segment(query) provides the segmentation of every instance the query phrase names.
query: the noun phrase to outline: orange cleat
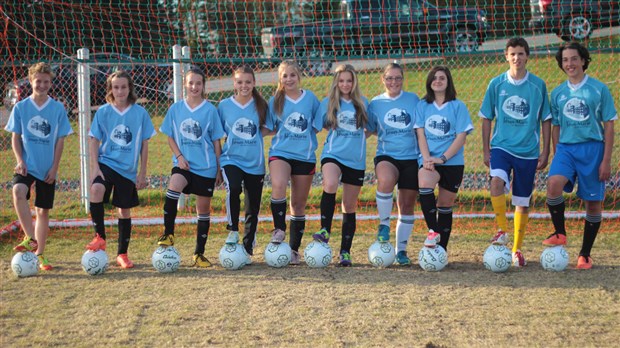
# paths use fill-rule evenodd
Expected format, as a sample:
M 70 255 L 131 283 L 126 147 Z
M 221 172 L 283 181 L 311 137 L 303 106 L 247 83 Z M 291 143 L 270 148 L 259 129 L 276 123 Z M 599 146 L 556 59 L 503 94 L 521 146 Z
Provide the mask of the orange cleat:
M 95 238 L 88 244 L 87 243 L 86 249 L 93 251 L 104 250 L 105 252 L 106 248 L 106 241 L 97 234 Z
M 127 254 L 119 254 L 116 259 L 117 263 L 120 267 L 125 269 L 129 268 L 133 268 L 134 266 L 133 262 L 129 260 Z
M 591 257 L 589 256 L 581 256 L 581 254 L 578 258 L 576 269 L 591 269 L 593 265 L 593 262 Z
M 553 233 L 546 239 L 541 243 L 544 245 L 551 246 L 566 245 L 567 243 L 567 238 L 565 234 Z

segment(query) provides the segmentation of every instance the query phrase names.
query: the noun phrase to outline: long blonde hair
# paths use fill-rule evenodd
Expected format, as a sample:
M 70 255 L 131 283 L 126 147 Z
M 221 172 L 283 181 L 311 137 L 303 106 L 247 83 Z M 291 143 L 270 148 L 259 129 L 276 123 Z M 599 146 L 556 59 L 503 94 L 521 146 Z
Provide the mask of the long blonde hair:
M 266 122 L 266 117 L 268 110 L 268 105 L 267 103 L 255 86 L 254 86 L 252 90 L 252 96 L 255 103 L 255 107 L 259 117 L 259 125 L 262 127 Z M 244 74 L 250 74 L 254 82 L 256 81 L 254 72 L 252 68 L 248 65 L 244 65 L 239 67 L 233 72 L 233 76 Z
M 355 109 L 356 124 L 356 128 L 361 128 L 368 122 L 368 118 L 366 110 L 359 87 L 357 76 L 355 69 L 351 64 L 341 64 L 334 71 L 334 76 L 328 96 L 329 100 L 328 104 L 325 124 L 330 128 L 335 129 L 338 125 L 337 115 L 340 110 L 340 105 L 341 93 L 338 87 L 338 81 L 342 72 L 347 72 L 351 73 L 353 81 L 353 85 L 350 96 Z
M 282 114 L 285 100 L 285 93 L 284 86 L 281 82 L 281 78 L 280 77 L 287 67 L 292 67 L 295 71 L 300 81 L 301 81 L 301 70 L 299 66 L 295 61 L 291 60 L 286 60 L 281 62 L 278 68 L 278 83 L 276 91 L 274 97 L 274 108 L 275 114 L 280 115 Z

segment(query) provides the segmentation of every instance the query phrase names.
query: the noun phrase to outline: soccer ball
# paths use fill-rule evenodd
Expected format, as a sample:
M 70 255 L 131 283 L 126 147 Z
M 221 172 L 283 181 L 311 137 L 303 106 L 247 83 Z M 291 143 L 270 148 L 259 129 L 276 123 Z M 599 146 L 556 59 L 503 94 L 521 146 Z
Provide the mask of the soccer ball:
M 326 243 L 318 241 L 313 241 L 307 245 L 304 251 L 304 258 L 307 265 L 313 268 L 322 268 L 327 266 L 331 263 L 332 257 L 332 250 L 330 246 Z
M 27 277 L 36 275 L 38 273 L 39 267 L 38 257 L 33 253 L 28 251 L 26 252 L 20 252 L 16 253 L 12 259 L 11 264 L 11 268 L 16 276 L 21 277 Z
M 287 266 L 289 264 L 291 257 L 291 249 L 288 243 L 269 243 L 265 249 L 264 253 L 264 257 L 267 264 L 272 267 L 279 268 Z
M 244 246 L 240 244 L 225 244 L 221 249 L 219 255 L 219 260 L 222 267 L 229 270 L 238 270 L 245 266 L 249 256 L 245 250 Z
M 87 250 L 83 255 L 81 260 L 81 264 L 84 271 L 90 275 L 99 275 L 104 273 L 107 269 L 109 265 L 109 260 L 107 254 L 104 250 L 100 250 L 96 251 Z
M 483 257 L 483 261 L 486 268 L 491 271 L 497 273 L 506 272 L 510 267 L 512 263 L 512 255 L 510 250 L 503 245 L 490 245 L 486 250 Z
M 155 251 L 152 256 L 152 263 L 154 268 L 161 273 L 171 273 L 177 271 L 179 267 L 181 262 L 181 258 L 179 253 L 175 247 L 171 246 L 159 246 Z
M 542 266 L 545 270 L 559 272 L 564 270 L 567 268 L 569 261 L 569 256 L 567 252 L 563 246 L 553 246 L 545 249 L 542 253 L 540 257 L 540 262 Z
M 395 257 L 395 251 L 391 243 L 375 241 L 368 249 L 368 259 L 371 264 L 376 267 L 388 267 L 394 263 Z
M 448 263 L 448 258 L 447 253 L 442 246 L 437 245 L 437 247 L 431 248 L 425 246 L 421 249 L 419 253 L 418 262 L 420 266 L 423 270 L 432 272 L 437 271 L 441 271 Z

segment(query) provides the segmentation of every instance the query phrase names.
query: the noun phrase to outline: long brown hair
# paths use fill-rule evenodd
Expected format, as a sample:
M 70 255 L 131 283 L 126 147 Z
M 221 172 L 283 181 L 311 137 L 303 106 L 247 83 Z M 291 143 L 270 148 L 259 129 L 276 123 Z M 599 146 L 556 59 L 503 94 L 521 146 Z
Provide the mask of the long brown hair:
M 337 115 L 340 110 L 340 101 L 341 95 L 340 90 L 338 87 L 338 81 L 342 72 L 347 72 L 351 73 L 353 81 L 353 85 L 350 96 L 355 109 L 356 124 L 356 128 L 362 128 L 367 123 L 368 119 L 366 110 L 359 87 L 357 76 L 355 69 L 351 64 L 341 64 L 334 71 L 334 76 L 328 96 L 329 100 L 327 110 L 326 124 L 329 128 L 336 129 L 338 124 Z
M 299 66 L 295 61 L 291 60 L 286 60 L 281 62 L 278 68 L 278 78 L 279 76 L 277 88 L 274 97 L 274 110 L 277 115 L 282 115 L 285 99 L 285 93 L 284 86 L 281 82 L 281 76 L 287 67 L 292 67 L 295 71 L 301 82 L 301 70 Z
M 422 98 L 429 104 L 434 102 L 436 98 L 435 93 L 432 89 L 431 86 L 434 80 L 436 73 L 440 71 L 444 72 L 446 76 L 447 80 L 447 87 L 445 93 L 445 103 L 456 99 L 457 95 L 452 76 L 448 67 L 439 65 L 441 66 L 436 66 L 431 70 L 427 76 L 426 83 L 426 95 Z
M 113 104 L 115 100 L 112 91 L 112 80 L 116 78 L 126 78 L 128 82 L 129 92 L 127 100 L 129 104 L 134 104 L 138 98 L 135 91 L 135 86 L 132 78 L 130 74 L 123 70 L 119 70 L 109 75 L 106 81 L 106 101 L 111 104 Z
M 184 76 L 184 85 L 187 80 L 188 75 L 190 74 L 194 74 L 202 77 L 203 89 L 201 95 L 203 99 L 206 98 L 205 86 L 206 82 L 206 76 L 204 72 L 200 69 L 196 67 L 190 67 L 186 72 Z
M 262 96 L 255 85 L 252 90 L 252 96 L 255 103 L 255 107 L 259 117 L 259 126 L 263 126 L 266 122 L 267 113 L 268 109 L 268 105 L 266 101 Z M 233 73 L 233 76 L 244 74 L 250 74 L 254 82 L 256 82 L 254 71 L 251 67 L 247 65 L 243 65 L 235 70 Z

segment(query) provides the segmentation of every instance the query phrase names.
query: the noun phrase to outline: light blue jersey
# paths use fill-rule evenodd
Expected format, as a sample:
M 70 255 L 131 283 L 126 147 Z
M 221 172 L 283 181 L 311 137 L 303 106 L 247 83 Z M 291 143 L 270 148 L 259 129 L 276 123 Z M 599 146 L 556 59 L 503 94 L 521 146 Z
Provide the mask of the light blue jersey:
M 459 133 L 464 133 L 469 134 L 473 129 L 473 125 L 469 113 L 465 104 L 459 100 L 453 100 L 445 103 L 439 108 L 435 102 L 429 104 L 425 100 L 421 100 L 418 104 L 415 113 L 414 129 L 423 128 L 431 157 L 440 157 L 450 146 L 454 141 Z M 457 153 L 449 159 L 444 165 L 464 165 L 464 150 L 462 146 Z M 420 154 L 419 163 L 423 162 L 422 154 Z
M 377 131 L 378 142 L 376 156 L 386 155 L 398 160 L 417 160 L 419 155 L 417 140 L 413 127 L 415 110 L 420 100 L 418 96 L 413 93 L 407 92 L 403 92 L 398 96 L 392 99 L 386 94 L 379 95 L 372 99 L 368 108 L 370 126 Z
M 318 144 L 317 140 L 316 133 L 322 129 L 321 119 L 315 116 L 319 106 L 319 102 L 316 96 L 310 90 L 303 90 L 301 95 L 296 101 L 286 96 L 283 111 L 281 115 L 276 115 L 274 109 L 274 97 L 270 97 L 269 104 L 270 115 L 274 118 L 277 132 L 273 137 L 269 153 L 269 157 L 278 156 L 283 158 L 308 162 L 316 162 L 316 157 L 315 152 Z
M 100 107 L 95 114 L 89 133 L 89 136 L 93 137 L 101 142 L 98 153 L 99 154 L 98 161 L 103 164 L 111 168 L 124 177 L 135 183 L 137 174 L 140 155 L 142 148 L 142 142 L 149 139 L 156 134 L 153 124 L 147 111 L 141 106 L 137 104 L 133 104 L 121 112 L 109 103 Z
M 337 120 L 338 124 L 336 130 L 329 126 L 327 136 L 324 143 L 321 159 L 330 158 L 334 159 L 348 167 L 359 170 L 365 170 L 366 158 L 366 143 L 365 128 L 372 132 L 376 131 L 367 124 L 357 129 L 356 120 L 356 111 L 352 101 L 340 99 L 340 109 L 337 116 Z M 321 103 L 316 117 L 323 120 L 322 122 L 325 126 L 328 106 L 329 98 L 325 98 Z M 368 102 L 366 98 L 362 97 L 366 110 L 368 106 Z
M 235 100 L 233 96 L 221 101 L 218 106 L 218 111 L 223 128 L 227 138 L 224 144 L 220 161 L 221 167 L 228 165 L 233 165 L 238 167 L 246 173 L 254 175 L 265 175 L 265 159 L 263 138 L 259 124 L 259 116 L 256 108 L 256 104 L 253 99 L 243 106 Z M 273 118 L 267 117 L 263 126 L 270 130 L 274 130 Z
M 203 177 L 214 178 L 217 176 L 217 160 L 214 147 L 213 142 L 222 138 L 224 134 L 217 110 L 212 104 L 205 100 L 193 109 L 189 106 L 185 100 L 173 104 L 169 109 L 159 130 L 173 139 L 179 148 L 185 159 L 189 164 L 189 171 L 195 174 Z M 172 154 L 173 166 L 178 166 L 178 159 Z
M 543 80 L 528 72 L 522 80 L 515 80 L 506 72 L 492 79 L 485 94 L 480 111 L 478 116 L 491 120 L 496 119 L 490 142 L 491 148 L 499 148 L 518 158 L 529 159 L 538 159 L 540 152 L 540 135 L 542 122 L 551 119 L 550 109 L 546 85 Z
M 571 84 L 567 81 L 553 90 L 551 94 L 551 105 L 553 117 L 552 124 L 560 127 L 559 143 L 572 144 L 593 141 L 604 141 L 604 127 L 602 123 L 617 119 L 617 112 L 615 108 L 613 99 L 607 86 L 599 81 L 586 75 L 582 82 L 576 86 Z
M 63 104 L 49 97 L 47 101 L 40 107 L 29 97 L 17 103 L 12 110 L 7 124 L 5 130 L 20 135 L 23 145 L 22 152 L 22 156 L 27 168 L 27 172 L 39 180 L 44 180 L 53 164 L 56 144 L 59 139 L 73 133 Z

